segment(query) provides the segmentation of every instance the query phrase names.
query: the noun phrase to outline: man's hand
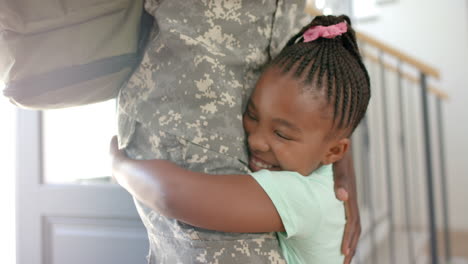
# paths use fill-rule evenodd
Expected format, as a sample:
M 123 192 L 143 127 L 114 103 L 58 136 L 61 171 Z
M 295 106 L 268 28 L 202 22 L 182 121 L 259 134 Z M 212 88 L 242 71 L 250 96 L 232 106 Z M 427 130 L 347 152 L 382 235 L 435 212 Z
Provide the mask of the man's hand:
M 343 159 L 335 163 L 333 167 L 335 187 L 334 185 L 336 198 L 344 202 L 345 206 L 346 220 L 347 220 L 343 237 L 341 250 L 345 257 L 344 264 L 349 264 L 354 256 L 360 235 L 361 231 L 360 218 L 357 201 L 356 182 L 351 150 L 350 148 Z

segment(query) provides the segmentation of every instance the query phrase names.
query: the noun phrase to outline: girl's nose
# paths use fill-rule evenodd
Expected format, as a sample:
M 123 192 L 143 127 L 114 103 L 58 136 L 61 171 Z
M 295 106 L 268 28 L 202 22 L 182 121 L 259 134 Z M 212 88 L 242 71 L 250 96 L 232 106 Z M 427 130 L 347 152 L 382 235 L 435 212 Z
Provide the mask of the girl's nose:
M 269 151 L 269 146 L 265 137 L 258 133 L 252 133 L 248 135 L 248 142 L 250 150 L 254 152 L 265 152 Z

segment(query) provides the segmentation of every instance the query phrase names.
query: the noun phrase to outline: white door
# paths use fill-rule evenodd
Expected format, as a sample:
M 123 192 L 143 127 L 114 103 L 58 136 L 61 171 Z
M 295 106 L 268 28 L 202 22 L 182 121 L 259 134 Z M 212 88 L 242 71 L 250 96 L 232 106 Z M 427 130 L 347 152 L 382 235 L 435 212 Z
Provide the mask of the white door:
M 146 232 L 138 216 L 130 195 L 117 185 L 110 181 L 110 165 L 108 161 L 107 147 L 112 134 L 115 134 L 114 102 L 110 101 L 106 103 L 68 109 L 43 112 L 24 110 L 18 110 L 17 145 L 17 264 L 97 264 L 110 263 L 114 264 L 145 263 L 148 247 Z

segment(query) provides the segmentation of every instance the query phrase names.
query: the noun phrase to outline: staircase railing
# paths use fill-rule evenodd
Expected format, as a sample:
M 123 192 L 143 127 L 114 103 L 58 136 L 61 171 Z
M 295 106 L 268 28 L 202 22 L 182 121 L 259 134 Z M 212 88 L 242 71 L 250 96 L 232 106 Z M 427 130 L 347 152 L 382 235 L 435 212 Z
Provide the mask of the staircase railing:
M 353 135 L 354 157 L 358 183 L 363 231 L 354 263 L 433 263 L 449 263 L 451 259 L 450 247 L 447 190 L 444 145 L 444 132 L 442 112 L 443 102 L 448 99 L 448 94 L 428 83 L 441 78 L 438 70 L 405 53 L 398 50 L 364 33 L 356 32 L 362 55 L 368 68 L 371 78 L 372 99 L 366 117 Z M 312 15 L 323 15 L 310 3 L 305 10 Z M 444 258 L 439 257 L 439 245 L 443 246 Z M 438 237 L 437 228 L 442 228 L 442 241 Z M 437 225 L 438 216 L 442 218 L 442 225 Z M 425 216 L 419 214 L 425 208 Z M 441 209 L 441 216 L 436 213 Z M 436 178 L 440 184 L 436 184 Z

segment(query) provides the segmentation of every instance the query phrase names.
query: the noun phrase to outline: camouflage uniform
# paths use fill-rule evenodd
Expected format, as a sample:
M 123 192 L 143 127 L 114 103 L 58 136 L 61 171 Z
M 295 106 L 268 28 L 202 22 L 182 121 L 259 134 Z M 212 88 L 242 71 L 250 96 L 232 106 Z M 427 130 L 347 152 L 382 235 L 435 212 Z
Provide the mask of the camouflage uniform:
M 145 10 L 155 17 L 155 24 L 141 63 L 119 94 L 118 102 L 120 146 L 126 148 L 130 157 L 137 159 L 167 159 L 191 170 L 217 174 L 228 173 L 244 173 L 248 171 L 245 165 L 246 160 L 245 139 L 241 120 L 246 101 L 259 75 L 261 68 L 270 57 L 275 55 L 293 33 L 297 32 L 298 26 L 308 22 L 304 14 L 304 0 L 273 1 L 269 0 L 201 0 L 197 1 L 169 0 L 148 0 L 145 4 Z M 162 216 L 136 201 L 137 209 L 148 231 L 150 246 L 149 263 L 284 263 L 275 234 L 244 234 L 224 233 L 200 229 Z

